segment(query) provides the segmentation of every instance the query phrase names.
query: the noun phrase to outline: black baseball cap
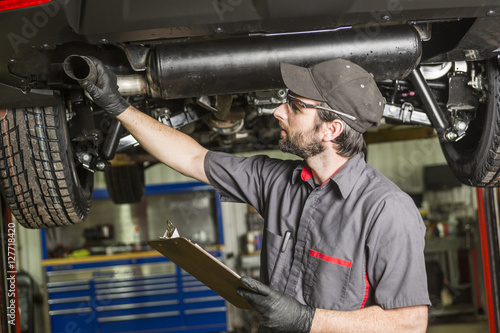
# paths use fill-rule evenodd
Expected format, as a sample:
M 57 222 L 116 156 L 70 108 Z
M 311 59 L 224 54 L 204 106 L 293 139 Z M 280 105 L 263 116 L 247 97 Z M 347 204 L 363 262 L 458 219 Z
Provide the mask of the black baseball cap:
M 286 63 L 281 63 L 281 74 L 284 82 L 288 89 L 299 96 L 324 102 L 331 108 L 355 117 L 355 121 L 340 114 L 336 114 L 346 123 L 359 132 L 364 132 L 374 125 L 378 126 L 384 110 L 384 100 L 374 80 L 372 75 L 359 66 L 345 59 L 334 59 L 319 63 L 308 68 Z

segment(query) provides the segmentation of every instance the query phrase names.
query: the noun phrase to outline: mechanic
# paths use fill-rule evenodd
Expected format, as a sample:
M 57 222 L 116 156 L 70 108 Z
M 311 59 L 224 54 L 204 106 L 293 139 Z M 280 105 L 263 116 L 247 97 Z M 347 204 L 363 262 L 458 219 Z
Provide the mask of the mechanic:
M 274 113 L 282 128 L 280 142 L 281 150 L 298 155 L 304 160 L 277 160 L 266 156 L 240 157 L 205 149 L 190 137 L 159 122 L 131 106 L 119 95 L 115 75 L 97 59 L 98 79 L 96 85 L 86 80 L 80 83 L 99 106 L 118 119 L 146 150 L 162 162 L 185 175 L 214 186 L 225 201 L 244 202 L 254 206 L 265 219 L 264 243 L 262 249 L 260 282 L 244 276 L 241 281 L 251 290 L 238 289 L 238 293 L 252 304 L 262 318 L 260 331 L 301 332 L 426 332 L 429 301 L 424 260 L 424 224 L 411 198 L 364 161 L 366 146 L 362 134 L 381 119 L 384 107 L 383 98 L 372 76 L 354 63 L 340 59 L 329 60 L 307 68 L 281 63 L 281 74 L 289 92 L 286 103 L 278 107 Z

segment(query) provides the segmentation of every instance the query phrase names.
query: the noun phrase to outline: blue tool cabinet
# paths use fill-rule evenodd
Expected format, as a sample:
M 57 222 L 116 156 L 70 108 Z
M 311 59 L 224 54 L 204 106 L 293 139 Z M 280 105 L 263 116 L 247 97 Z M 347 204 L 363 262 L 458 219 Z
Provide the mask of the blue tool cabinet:
M 55 259 L 48 258 L 45 250 L 44 267 L 51 333 L 91 333 L 100 332 L 105 333 L 146 332 L 218 332 L 227 331 L 226 303 L 224 299 L 160 254 L 154 250 L 108 255 L 97 255 L 71 259 L 67 258 Z M 215 194 L 215 213 L 218 231 L 217 240 L 222 244 L 223 240 L 219 198 Z M 214 190 L 204 185 L 196 184 L 174 185 L 173 191 L 200 190 Z M 161 190 L 154 188 L 157 193 L 171 192 L 173 187 L 164 186 Z M 212 254 L 221 259 L 223 253 L 219 250 L 213 250 Z M 46 236 L 42 231 L 42 244 Z
M 47 291 L 52 332 L 56 333 L 77 332 L 104 332 L 108 333 L 119 332 L 215 332 L 227 330 L 226 307 L 225 300 L 194 278 L 166 259 L 154 256 L 149 258 L 131 259 L 114 262 L 106 262 L 83 264 L 75 264 L 61 267 L 53 266 L 46 266 Z

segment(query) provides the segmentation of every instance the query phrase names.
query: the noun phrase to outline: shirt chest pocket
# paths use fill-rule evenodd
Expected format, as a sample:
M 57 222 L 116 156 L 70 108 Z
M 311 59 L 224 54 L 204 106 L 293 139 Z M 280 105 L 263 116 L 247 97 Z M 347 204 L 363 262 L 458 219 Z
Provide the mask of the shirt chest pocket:
M 286 232 L 284 236 L 280 236 L 273 233 L 266 229 L 266 238 L 269 244 L 267 252 L 268 256 L 267 272 L 269 280 L 269 285 L 275 289 L 282 290 L 286 285 L 292 261 L 293 244 L 293 240 L 290 232 Z
M 351 272 L 352 262 L 322 253 L 314 250 L 310 250 L 307 259 L 306 269 L 304 283 L 304 298 L 307 304 L 318 308 L 334 310 L 335 309 L 341 309 L 345 300 Z

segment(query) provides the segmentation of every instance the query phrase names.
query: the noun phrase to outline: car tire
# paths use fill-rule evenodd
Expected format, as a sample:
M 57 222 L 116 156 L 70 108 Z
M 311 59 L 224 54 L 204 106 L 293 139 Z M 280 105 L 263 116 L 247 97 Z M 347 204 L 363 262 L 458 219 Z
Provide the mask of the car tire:
M 113 202 L 119 204 L 139 203 L 143 198 L 145 193 L 145 187 L 144 166 L 141 164 L 134 164 L 130 165 L 126 165 L 108 168 L 105 172 L 105 177 L 108 193 Z
M 476 118 L 470 122 L 469 127 L 464 138 L 456 142 L 444 142 L 441 144 L 444 155 L 450 167 L 455 175 L 462 183 L 476 187 L 494 187 L 500 185 L 500 74 L 499 65 L 496 59 L 492 59 L 486 63 L 487 73 L 487 79 L 488 99 L 486 103 L 480 105 L 476 114 Z
M 13 215 L 22 226 L 36 229 L 77 224 L 83 221 L 87 217 L 92 199 L 94 182 L 93 173 L 84 168 L 74 158 L 73 149 L 67 128 L 66 115 L 62 105 L 59 106 L 4 110 L 4 114 L 0 122 L 1 143 L 0 150 L 0 180 L 2 187 L 2 194 Z

